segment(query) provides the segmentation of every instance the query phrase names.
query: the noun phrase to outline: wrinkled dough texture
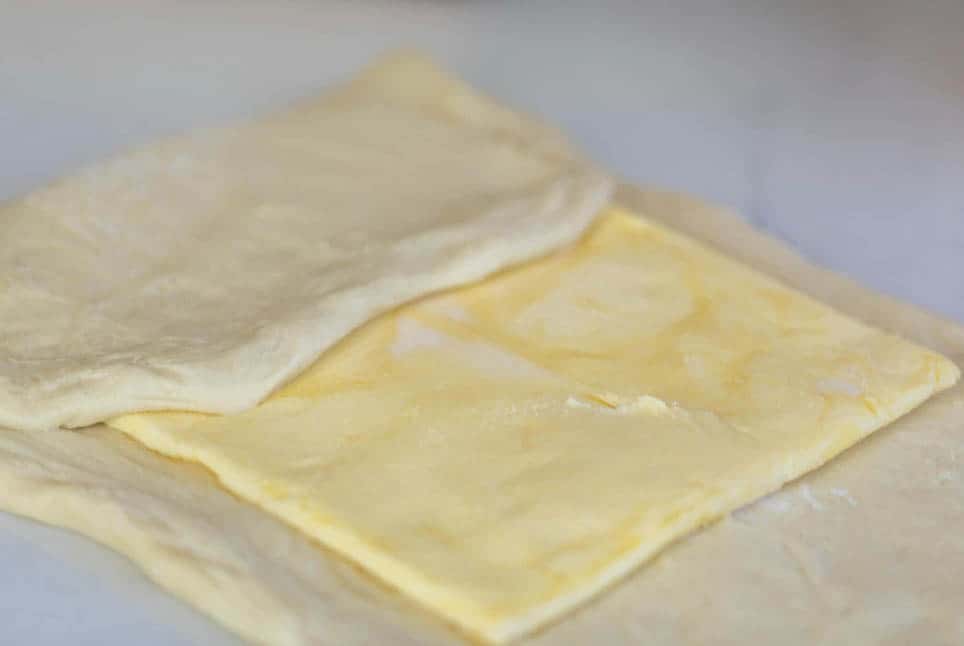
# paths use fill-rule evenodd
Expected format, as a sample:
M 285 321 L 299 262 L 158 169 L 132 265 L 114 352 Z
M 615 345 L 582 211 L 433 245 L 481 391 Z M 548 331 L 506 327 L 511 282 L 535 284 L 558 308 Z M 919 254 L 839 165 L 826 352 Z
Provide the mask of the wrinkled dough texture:
M 677 537 L 808 472 L 958 380 L 958 369 L 942 356 L 851 319 L 685 237 L 621 210 L 610 210 L 579 245 L 473 286 L 402 308 L 363 327 L 259 407 L 237 416 L 215 417 L 185 413 L 129 415 L 109 422 L 155 450 L 208 466 L 229 489 L 278 516 L 477 637 L 494 643 L 517 637 L 553 619 L 623 575 Z
M 164 409 L 233 413 L 251 407 L 354 328 L 383 311 L 430 292 L 472 281 L 575 240 L 608 198 L 611 182 L 572 154 L 560 136 L 484 99 L 417 56 L 400 55 L 383 61 L 346 86 L 267 118 L 166 140 L 97 165 L 0 208 L 0 425 L 29 430 L 89 424 L 125 412 Z
M 749 643 L 778 643 L 790 646 L 853 644 L 961 643 L 964 635 L 959 615 L 964 586 L 952 564 L 964 561 L 964 387 L 959 383 L 829 465 L 663 552 L 660 557 L 589 606 L 524 641 L 533 646 L 581 646 L 588 643 L 666 646 L 742 646 Z M 65 435 L 0 432 L 0 508 L 53 524 L 70 528 L 124 553 L 152 579 L 252 642 L 332 645 L 465 643 L 412 610 L 301 534 L 217 486 L 204 469 L 164 457 L 101 427 Z M 820 270 L 728 214 L 683 196 L 623 187 L 618 199 L 651 218 L 703 241 L 850 314 L 931 347 L 960 363 L 964 362 L 964 328 L 866 290 L 837 275 Z
M 129 557 L 153 580 L 251 642 L 278 646 L 395 644 L 405 646 L 452 643 L 451 635 L 399 598 L 359 574 L 350 564 L 320 549 L 313 541 L 221 488 L 204 468 L 167 459 L 101 425 L 70 433 L 28 433 L 0 429 L 0 509 L 67 528 L 94 539 Z

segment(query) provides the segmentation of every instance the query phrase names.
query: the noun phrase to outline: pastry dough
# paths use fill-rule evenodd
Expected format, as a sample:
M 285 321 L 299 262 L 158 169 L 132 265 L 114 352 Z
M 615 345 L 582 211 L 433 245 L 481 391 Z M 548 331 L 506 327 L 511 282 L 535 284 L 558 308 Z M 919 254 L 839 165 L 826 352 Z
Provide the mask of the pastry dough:
M 815 643 L 960 643 L 964 637 L 959 615 L 964 586 L 953 564 L 964 562 L 964 481 L 960 477 L 964 445 L 964 384 L 959 384 L 798 482 L 675 545 L 590 606 L 524 641 L 533 646 L 581 646 L 588 643 L 664 646 L 740 646 L 754 642 L 809 646 Z M 0 508 L 81 532 L 127 555 L 154 580 L 252 642 L 290 645 L 451 644 L 464 642 L 438 629 L 427 613 L 415 613 L 396 595 L 381 591 L 367 577 L 275 519 L 218 487 L 204 468 L 163 457 L 104 428 L 91 428 L 68 434 L 0 433 Z M 719 247 L 726 254 L 853 315 L 932 347 L 960 363 L 964 362 L 964 328 L 867 290 L 842 277 L 809 265 L 787 248 L 720 210 L 678 195 L 622 187 L 618 200 L 670 227 Z
M 456 293 L 434 297 L 369 323 L 325 355 L 308 371 L 252 411 L 228 417 L 166 413 L 123 416 L 109 422 L 156 451 L 206 465 L 233 492 L 275 514 L 474 635 L 495 642 L 516 637 L 551 620 L 625 574 L 675 538 L 800 476 L 955 382 L 960 373 L 948 359 L 845 316 L 661 226 L 612 209 L 579 246 Z
M 325 348 L 378 313 L 429 292 L 479 279 L 504 266 L 530 259 L 576 239 L 608 198 L 610 181 L 573 155 L 559 136 L 479 96 L 417 56 L 403 55 L 388 59 L 335 92 L 255 122 L 217 128 L 161 142 L 98 165 L 0 208 L 0 425 L 30 430 L 87 424 L 127 412 L 162 408 L 234 413 L 250 407 L 312 362 Z

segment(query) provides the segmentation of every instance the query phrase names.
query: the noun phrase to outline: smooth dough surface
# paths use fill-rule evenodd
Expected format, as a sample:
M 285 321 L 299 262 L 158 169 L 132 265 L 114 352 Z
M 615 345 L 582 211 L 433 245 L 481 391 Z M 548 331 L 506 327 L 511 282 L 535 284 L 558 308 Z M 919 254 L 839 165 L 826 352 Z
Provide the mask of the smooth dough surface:
M 853 644 L 962 643 L 964 636 L 959 610 L 964 603 L 964 582 L 958 574 L 964 553 L 964 386 L 960 382 L 821 469 L 679 543 L 587 607 L 524 641 L 531 646 L 581 646 L 588 643 L 666 646 L 740 646 L 750 643 L 778 643 L 790 646 Z M 65 435 L 0 432 L 0 508 L 75 530 L 124 553 L 158 583 L 249 640 L 260 643 L 347 646 L 378 644 L 448 644 L 465 643 L 363 576 L 280 521 L 224 491 L 203 468 L 165 458 L 105 428 L 91 428 Z M 964 328 L 867 290 L 841 277 L 814 267 L 783 246 L 726 213 L 678 195 L 622 187 L 618 200 L 649 218 L 716 246 L 726 253 L 849 314 L 930 347 L 960 363 L 964 362 Z
M 147 410 L 241 411 L 254 405 L 350 331 L 381 312 L 429 292 L 472 281 L 577 239 L 608 198 L 611 182 L 571 153 L 560 136 L 483 98 L 416 55 L 401 55 L 385 60 L 342 88 L 258 121 L 216 128 L 166 140 L 109 160 L 0 208 L 0 425 L 30 430 L 90 424 L 122 413 Z
M 432 297 L 371 322 L 321 358 L 313 367 L 252 411 L 230 416 L 164 413 L 130 415 L 108 422 L 155 450 L 206 465 L 228 489 L 281 518 L 471 634 L 494 643 L 515 638 L 555 618 L 624 575 L 674 539 L 799 477 L 957 381 L 959 370 L 940 355 L 851 319 L 683 236 L 621 210 L 609 210 L 578 246 L 454 293 Z

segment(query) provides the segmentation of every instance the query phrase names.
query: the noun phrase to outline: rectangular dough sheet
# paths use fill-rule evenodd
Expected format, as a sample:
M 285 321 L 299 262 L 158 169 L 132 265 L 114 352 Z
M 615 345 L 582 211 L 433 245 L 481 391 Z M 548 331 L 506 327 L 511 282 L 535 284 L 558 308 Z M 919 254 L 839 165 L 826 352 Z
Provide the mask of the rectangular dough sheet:
M 224 417 L 184 413 L 134 414 L 109 423 L 162 454 L 206 465 L 229 490 L 278 517 L 478 638 L 495 643 L 516 638 L 553 620 L 623 576 L 673 540 L 801 476 L 956 382 L 960 372 L 947 358 L 844 315 L 643 216 L 611 208 L 577 246 L 469 288 L 425 299 L 371 322 L 325 355 L 309 370 L 252 411 Z
M 370 318 L 419 296 L 470 282 L 575 241 L 609 199 L 613 181 L 577 156 L 559 135 L 483 97 L 421 56 L 400 54 L 383 59 L 345 85 L 258 120 L 221 126 L 168 139 L 116 156 L 0 207 L 0 425 L 29 430 L 84 426 L 124 413 L 163 409 L 224 413 L 246 410 L 311 364 L 321 352 Z
M 959 383 L 826 466 L 675 545 L 591 605 L 525 640 L 528 646 L 575 646 L 590 643 L 680 646 L 779 643 L 791 646 L 844 643 L 960 643 L 964 637 L 959 612 L 964 596 L 959 566 L 964 558 L 964 385 Z M 200 467 L 160 456 L 102 426 L 64 434 L 0 431 L 0 508 L 55 525 L 70 528 L 125 554 L 153 580 L 250 641 L 283 645 L 454 644 L 461 640 L 318 545 L 280 521 L 226 492 Z M 757 270 L 833 305 L 839 310 L 938 350 L 959 363 L 964 362 L 964 327 L 871 292 L 835 274 L 815 268 L 783 246 L 730 215 L 692 199 L 673 194 L 622 187 L 618 201 L 650 219 L 708 243 Z

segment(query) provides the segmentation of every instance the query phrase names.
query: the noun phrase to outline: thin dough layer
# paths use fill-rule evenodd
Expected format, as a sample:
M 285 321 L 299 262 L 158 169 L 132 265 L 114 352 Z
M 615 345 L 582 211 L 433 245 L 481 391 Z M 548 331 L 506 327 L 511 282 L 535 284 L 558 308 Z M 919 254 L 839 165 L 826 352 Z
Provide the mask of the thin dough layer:
M 231 490 L 287 521 L 474 635 L 498 643 L 546 623 L 633 569 L 675 538 L 804 474 L 955 382 L 960 373 L 948 359 L 849 318 L 657 224 L 616 209 L 607 213 L 579 246 L 469 288 L 428 299 L 371 322 L 325 355 L 307 372 L 250 412 L 228 417 L 168 413 L 125 416 L 109 422 L 152 449 L 206 465 Z
M 473 281 L 576 240 L 609 197 L 610 181 L 574 155 L 558 135 L 486 100 L 416 56 L 390 57 L 341 89 L 264 119 L 169 139 L 98 165 L 0 208 L 0 425 L 27 430 L 88 424 L 131 411 L 177 409 L 227 413 L 250 408 L 350 331 L 381 312 L 424 294 Z

